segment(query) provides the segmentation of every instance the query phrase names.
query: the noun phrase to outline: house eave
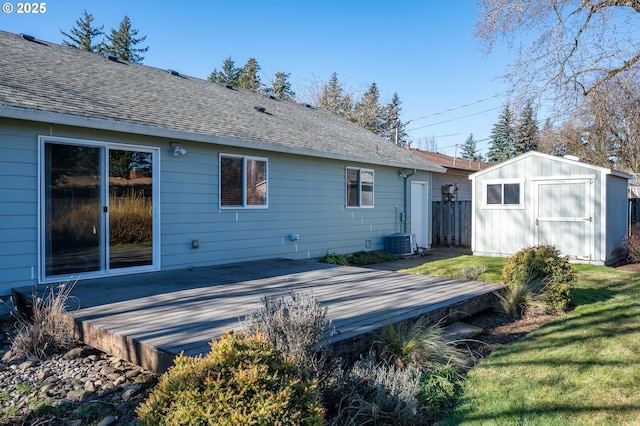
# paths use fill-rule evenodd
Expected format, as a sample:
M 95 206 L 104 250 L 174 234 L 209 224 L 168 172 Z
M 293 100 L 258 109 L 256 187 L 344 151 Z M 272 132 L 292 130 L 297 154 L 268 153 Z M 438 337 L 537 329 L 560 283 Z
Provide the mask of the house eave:
M 267 142 L 242 139 L 217 135 L 200 133 L 119 121 L 57 113 L 46 111 L 6 106 L 0 106 L 0 117 L 12 119 L 86 128 L 96 130 L 109 131 L 162 138 L 213 144 L 297 155 L 336 160 L 394 167 L 405 169 L 409 168 L 431 172 L 445 172 L 445 168 L 435 165 L 428 165 L 421 163 L 404 162 L 382 158 L 376 158 L 324 151 Z

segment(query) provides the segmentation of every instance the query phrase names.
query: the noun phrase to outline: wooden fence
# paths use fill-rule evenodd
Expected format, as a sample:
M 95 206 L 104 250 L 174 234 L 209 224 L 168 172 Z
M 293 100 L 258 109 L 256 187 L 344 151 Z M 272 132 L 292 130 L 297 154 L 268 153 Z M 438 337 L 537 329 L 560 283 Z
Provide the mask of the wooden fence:
M 432 244 L 435 246 L 460 246 L 469 247 L 471 244 L 471 230 L 472 222 L 471 213 L 472 201 L 464 201 L 444 202 L 438 201 L 433 203 L 432 210 Z

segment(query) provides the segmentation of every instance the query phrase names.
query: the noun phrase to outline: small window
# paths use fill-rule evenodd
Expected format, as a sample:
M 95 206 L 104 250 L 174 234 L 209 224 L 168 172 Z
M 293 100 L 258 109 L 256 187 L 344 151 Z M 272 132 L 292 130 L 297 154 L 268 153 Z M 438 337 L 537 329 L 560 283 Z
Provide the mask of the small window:
M 484 184 L 485 194 L 484 203 L 486 207 L 523 207 L 522 181 L 514 182 L 494 182 Z
M 230 208 L 262 208 L 267 207 L 267 160 L 263 158 L 226 155 L 220 155 L 220 206 Z
M 374 207 L 374 185 L 373 170 L 368 169 L 346 168 L 346 195 L 347 207 Z

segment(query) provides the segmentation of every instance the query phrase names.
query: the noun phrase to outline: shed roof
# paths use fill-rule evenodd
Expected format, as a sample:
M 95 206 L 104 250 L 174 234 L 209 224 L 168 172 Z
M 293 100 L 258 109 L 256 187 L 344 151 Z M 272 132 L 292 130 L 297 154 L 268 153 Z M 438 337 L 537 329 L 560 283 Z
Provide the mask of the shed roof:
M 579 166 L 594 170 L 604 174 L 620 177 L 626 179 L 630 179 L 632 176 L 620 171 L 611 168 L 607 168 L 587 163 L 582 162 L 579 160 L 555 156 L 535 151 L 530 151 L 510 159 L 469 175 L 469 179 L 474 179 L 488 173 L 516 162 L 521 161 L 533 156 L 544 158 L 550 161 L 556 161 Z
M 421 150 L 417 149 L 411 149 L 411 151 L 432 162 L 448 169 L 453 169 L 465 171 L 478 171 L 492 166 L 488 163 L 449 156 L 441 153 Z
M 255 92 L 234 89 L 207 81 L 139 64 L 110 60 L 98 54 L 0 31 L 0 117 L 11 118 L 169 138 L 219 144 L 349 161 L 433 171 L 444 171 L 440 167 L 403 149 L 371 132 L 321 109 L 293 102 L 277 100 Z

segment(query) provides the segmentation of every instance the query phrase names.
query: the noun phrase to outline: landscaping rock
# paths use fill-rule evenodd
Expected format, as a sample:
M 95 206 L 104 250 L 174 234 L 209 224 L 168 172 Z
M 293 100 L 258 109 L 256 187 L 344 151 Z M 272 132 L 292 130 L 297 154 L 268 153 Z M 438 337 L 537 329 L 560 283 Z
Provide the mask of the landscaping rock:
M 443 336 L 445 340 L 450 342 L 461 341 L 475 337 L 479 336 L 484 332 L 483 328 L 461 322 L 456 322 L 443 327 Z
M 108 426 L 113 424 L 117 422 L 117 417 L 109 415 L 110 416 L 105 417 L 101 422 L 99 422 L 97 426 Z
M 30 424 L 84 425 L 91 424 L 106 426 L 114 424 L 123 425 L 134 425 L 138 422 L 134 410 L 148 395 L 157 380 L 157 375 L 116 357 L 112 357 L 93 348 L 80 344 L 63 354 L 53 355 L 45 359 L 12 359 L 9 339 L 5 338 L 6 329 L 0 342 L 0 351 L 3 360 L 0 365 L 0 424 L 8 426 Z

